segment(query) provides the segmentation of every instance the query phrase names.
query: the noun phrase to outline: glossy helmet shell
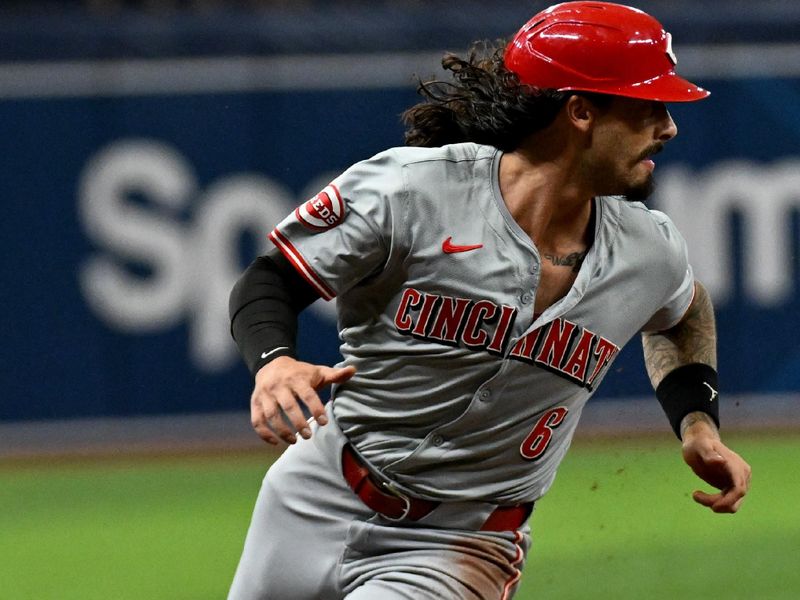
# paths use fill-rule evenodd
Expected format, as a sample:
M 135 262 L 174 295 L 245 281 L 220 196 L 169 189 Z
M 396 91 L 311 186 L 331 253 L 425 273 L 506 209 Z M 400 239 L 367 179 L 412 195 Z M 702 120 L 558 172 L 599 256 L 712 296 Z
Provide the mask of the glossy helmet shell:
M 607 2 L 578 2 L 557 4 L 537 14 L 522 27 L 506 48 L 504 58 L 506 68 L 517 74 L 521 83 L 541 88 L 548 88 L 564 91 L 585 91 L 666 102 L 683 102 L 699 100 L 708 97 L 708 91 L 678 76 L 675 72 L 677 59 L 672 49 L 671 36 L 656 19 L 635 8 Z

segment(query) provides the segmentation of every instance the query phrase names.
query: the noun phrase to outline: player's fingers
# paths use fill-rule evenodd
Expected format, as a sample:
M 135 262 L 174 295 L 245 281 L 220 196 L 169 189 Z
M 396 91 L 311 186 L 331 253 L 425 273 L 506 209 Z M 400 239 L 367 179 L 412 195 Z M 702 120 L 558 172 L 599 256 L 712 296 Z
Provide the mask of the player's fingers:
M 752 474 L 752 470 L 749 464 L 748 464 L 737 455 L 735 455 L 737 462 L 737 472 L 736 479 L 739 486 L 746 492 L 750 489 Z
M 726 512 L 733 513 L 737 512 L 748 490 L 749 484 L 746 473 L 738 475 L 736 484 L 730 488 L 722 490 L 721 498 L 711 507 L 716 512 Z
M 310 413 L 320 425 L 327 425 L 327 418 L 324 406 L 318 395 L 314 389 L 309 386 L 297 390 L 297 395 L 303 403 L 308 409 Z
M 289 444 L 294 444 L 296 441 L 296 436 L 284 420 L 282 406 L 284 405 L 288 406 L 294 402 L 294 396 L 288 388 L 284 388 L 274 394 L 275 399 L 269 402 L 264 408 L 265 419 L 268 426 L 282 439 Z
M 352 378 L 356 371 L 356 370 L 353 366 L 341 367 L 343 368 L 321 367 L 320 372 L 321 379 L 317 385 L 317 389 L 333 383 L 342 383 Z
M 711 494 L 698 490 L 693 492 L 692 496 L 694 501 L 702 505 L 710 508 L 723 496 L 719 493 Z
M 278 445 L 278 439 L 266 424 L 266 419 L 262 407 L 255 394 L 251 399 L 251 425 L 258 435 L 266 442 L 272 445 Z
M 266 442 L 273 446 L 277 446 L 279 442 L 278 438 L 276 437 L 266 424 L 261 423 L 254 425 L 254 429 L 259 436 Z
M 721 498 L 716 501 L 711 507 L 712 510 L 717 513 L 734 513 L 737 511 L 743 500 L 743 495 L 729 492 L 721 494 Z
M 743 495 L 731 490 L 727 490 L 722 492 L 714 494 L 710 494 L 700 491 L 693 492 L 693 499 L 700 504 L 709 508 L 716 513 L 734 513 L 738 511 L 743 500 Z
M 312 435 L 305 416 L 298 403 L 294 393 L 284 393 L 279 396 L 279 404 L 292 426 L 303 438 L 308 439 Z M 293 441 L 289 443 L 295 443 Z

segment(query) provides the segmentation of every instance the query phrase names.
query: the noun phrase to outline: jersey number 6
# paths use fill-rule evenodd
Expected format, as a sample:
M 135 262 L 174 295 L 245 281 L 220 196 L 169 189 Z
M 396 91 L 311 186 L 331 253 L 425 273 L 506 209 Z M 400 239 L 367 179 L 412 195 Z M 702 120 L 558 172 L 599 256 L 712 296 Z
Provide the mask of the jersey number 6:
M 529 460 L 537 460 L 543 456 L 547 449 L 551 441 L 554 429 L 561 425 L 569 410 L 564 407 L 556 407 L 543 414 L 527 437 L 522 443 L 520 447 L 520 452 L 523 457 Z

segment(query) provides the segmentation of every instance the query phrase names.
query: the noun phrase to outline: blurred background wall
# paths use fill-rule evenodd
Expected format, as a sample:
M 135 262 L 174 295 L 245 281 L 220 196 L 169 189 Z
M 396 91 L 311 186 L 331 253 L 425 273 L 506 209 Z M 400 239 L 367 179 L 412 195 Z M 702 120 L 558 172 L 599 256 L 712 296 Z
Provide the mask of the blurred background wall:
M 267 245 L 266 236 L 274 224 L 350 164 L 403 141 L 400 113 L 416 100 L 414 77 L 439 74 L 442 51 L 464 52 L 473 40 L 509 36 L 546 2 L 337 1 L 76 1 L 68 2 L 7 2 L 0 4 L 0 182 L 5 210 L 0 223 L 0 444 L 19 444 L 29 424 L 134 422 L 149 417 L 219 419 L 232 414 L 245 430 L 251 378 L 239 362 L 228 332 L 227 295 L 240 270 Z M 800 5 L 792 0 L 770 2 L 651 0 L 636 4 L 659 18 L 672 33 L 681 73 L 713 91 L 706 102 L 670 107 L 681 132 L 657 161 L 658 190 L 651 204 L 668 212 L 685 234 L 698 278 L 708 286 L 717 304 L 723 411 L 737 426 L 796 425 L 800 380 L 800 209 Z M 633 339 L 593 401 L 599 422 L 612 424 L 658 411 L 642 365 L 640 345 Z M 333 307 L 320 302 L 303 316 L 300 350 L 306 359 L 330 364 L 338 359 Z M 660 416 L 650 424 L 667 428 Z

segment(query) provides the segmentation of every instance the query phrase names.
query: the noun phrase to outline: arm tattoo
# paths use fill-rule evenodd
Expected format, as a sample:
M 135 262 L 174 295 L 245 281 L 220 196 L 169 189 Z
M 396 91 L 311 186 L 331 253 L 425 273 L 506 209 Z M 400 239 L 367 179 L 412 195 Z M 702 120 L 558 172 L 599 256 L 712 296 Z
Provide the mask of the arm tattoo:
M 544 257 L 550 261 L 555 266 L 571 266 L 573 272 L 578 272 L 588 252 L 584 251 L 582 252 L 574 252 L 565 256 L 561 256 L 550 254 L 544 254 Z
M 713 307 L 709 296 L 704 287 L 697 281 L 694 300 L 681 322 L 669 330 L 655 333 L 643 333 L 642 338 L 646 368 L 652 384 L 655 389 L 665 376 L 677 367 L 693 363 L 702 363 L 716 368 L 716 334 Z
M 719 433 L 716 424 L 711 417 L 707 413 L 696 411 L 688 414 L 683 418 L 680 424 L 680 438 L 684 440 L 684 435 L 687 429 L 696 424 L 702 422 L 706 423 L 714 433 L 716 438 L 719 439 Z

